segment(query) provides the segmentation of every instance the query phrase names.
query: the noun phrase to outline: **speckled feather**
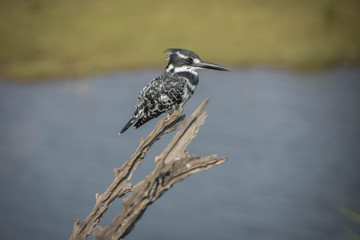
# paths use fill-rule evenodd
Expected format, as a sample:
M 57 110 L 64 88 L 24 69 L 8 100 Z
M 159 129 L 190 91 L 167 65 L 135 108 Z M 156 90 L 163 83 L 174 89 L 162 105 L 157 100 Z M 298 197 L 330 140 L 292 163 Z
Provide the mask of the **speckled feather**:
M 143 88 L 138 97 L 134 114 L 121 131 L 120 134 L 125 131 L 137 120 L 134 126 L 136 129 L 148 121 L 159 116 L 161 114 L 167 112 L 171 112 L 183 106 L 193 94 L 199 81 L 198 74 L 195 70 L 206 68 L 225 71 L 229 71 L 229 69 L 223 67 L 215 64 L 203 61 L 200 58 L 196 53 L 185 49 L 175 48 L 171 49 L 167 49 L 165 52 L 168 56 L 169 62 L 164 72 L 158 77 L 153 80 Z
M 185 104 L 188 99 L 192 96 L 194 87 L 192 86 L 187 86 L 190 84 L 188 80 L 180 74 L 172 74 L 165 72 L 162 75 L 154 79 L 147 85 L 143 89 L 140 93 L 137 100 L 136 109 L 134 116 L 139 118 L 134 127 L 137 128 L 139 127 L 148 121 L 156 117 L 165 112 L 170 112 L 177 109 Z

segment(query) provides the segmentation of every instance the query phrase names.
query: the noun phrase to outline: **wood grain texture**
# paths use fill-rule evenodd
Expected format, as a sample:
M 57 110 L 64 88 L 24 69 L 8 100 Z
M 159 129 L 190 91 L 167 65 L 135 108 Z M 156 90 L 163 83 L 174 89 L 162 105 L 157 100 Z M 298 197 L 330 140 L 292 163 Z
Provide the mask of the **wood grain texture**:
M 75 222 L 73 232 L 70 238 L 72 240 L 77 240 L 86 239 L 89 234 L 93 232 L 95 240 L 112 239 L 119 239 L 124 237 L 131 231 L 146 209 L 151 204 L 176 183 L 184 179 L 191 174 L 202 171 L 227 161 L 226 157 L 218 158 L 215 154 L 207 157 L 191 155 L 185 151 L 188 145 L 194 138 L 198 132 L 199 128 L 204 122 L 207 116 L 204 110 L 210 99 L 206 99 L 185 122 L 182 108 L 162 118 L 147 138 L 140 140 L 139 146 L 136 151 L 128 161 L 122 167 L 114 169 L 115 175 L 115 179 L 103 194 L 96 194 L 96 202 L 94 208 L 84 221 L 78 220 Z M 156 157 L 155 161 L 156 165 L 153 171 L 141 181 L 133 187 L 128 181 L 132 174 L 141 163 L 147 152 L 154 142 L 158 140 L 165 134 L 175 130 L 178 125 L 181 127 L 172 140 L 159 156 Z M 104 227 L 95 226 L 101 220 L 102 216 L 114 200 L 118 197 L 123 197 L 127 192 L 131 192 L 129 196 L 123 200 L 123 211 L 117 215 L 109 225 Z

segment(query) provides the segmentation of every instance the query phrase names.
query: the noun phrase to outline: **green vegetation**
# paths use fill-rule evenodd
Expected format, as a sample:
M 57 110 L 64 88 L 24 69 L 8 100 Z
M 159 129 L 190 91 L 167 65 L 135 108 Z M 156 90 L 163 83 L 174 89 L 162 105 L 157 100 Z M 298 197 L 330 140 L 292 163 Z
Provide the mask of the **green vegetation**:
M 166 1 L 154 0 L 150 1 L 90 0 L 64 0 L 60 1 L 38 0 L 1 0 L 0 5 L 0 75 L 12 78 L 27 80 L 65 76 L 76 76 L 100 72 L 142 67 L 164 66 L 162 51 L 170 47 L 179 47 L 191 49 L 210 61 L 239 66 L 255 64 L 265 64 L 282 65 L 299 68 L 310 68 L 342 63 L 358 64 L 360 60 L 360 0 L 228 0 L 220 1 L 200 0 Z

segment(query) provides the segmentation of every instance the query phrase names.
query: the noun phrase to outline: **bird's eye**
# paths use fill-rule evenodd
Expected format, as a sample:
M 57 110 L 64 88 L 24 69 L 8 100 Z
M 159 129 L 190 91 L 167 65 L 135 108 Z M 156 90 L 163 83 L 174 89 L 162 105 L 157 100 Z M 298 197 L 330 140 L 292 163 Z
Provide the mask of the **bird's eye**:
M 186 58 L 186 62 L 189 64 L 192 64 L 193 63 L 193 59 L 189 57 L 190 58 Z

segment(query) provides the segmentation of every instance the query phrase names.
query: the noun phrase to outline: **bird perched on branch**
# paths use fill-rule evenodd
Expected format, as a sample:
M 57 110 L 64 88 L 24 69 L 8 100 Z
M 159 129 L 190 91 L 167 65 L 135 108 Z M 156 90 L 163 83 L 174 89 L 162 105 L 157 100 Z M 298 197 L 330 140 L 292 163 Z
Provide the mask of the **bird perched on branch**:
M 199 77 L 196 70 L 203 69 L 210 69 L 224 71 L 230 71 L 230 69 L 224 67 L 216 64 L 204 61 L 195 53 L 186 49 L 176 48 L 166 49 L 164 53 L 168 55 L 168 64 L 162 74 L 153 80 L 147 85 L 143 89 L 139 94 L 135 108 L 137 108 L 130 119 L 120 132 L 119 135 L 124 132 L 136 121 L 134 127 L 137 128 L 152 119 L 157 117 L 164 112 L 171 112 L 183 106 L 193 94 L 199 81 Z

